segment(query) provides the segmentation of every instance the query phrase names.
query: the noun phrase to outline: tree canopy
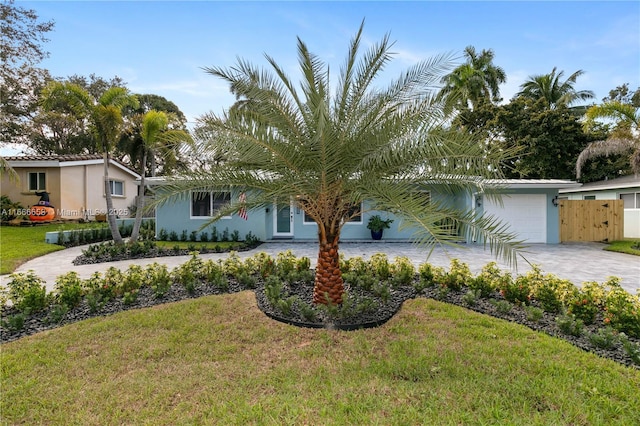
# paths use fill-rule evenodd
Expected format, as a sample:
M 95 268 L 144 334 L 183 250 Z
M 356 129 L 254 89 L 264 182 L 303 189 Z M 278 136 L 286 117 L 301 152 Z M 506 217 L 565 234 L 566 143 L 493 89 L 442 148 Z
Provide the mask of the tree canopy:
M 0 2 L 0 32 L 2 36 L 2 45 L 0 49 L 0 144 L 22 144 L 28 142 L 27 137 L 29 133 L 26 129 L 37 107 L 37 92 L 44 84 L 49 75 L 48 71 L 37 66 L 43 59 L 48 58 L 48 52 L 42 47 L 48 40 L 45 35 L 55 27 L 53 21 L 40 22 L 36 12 L 16 5 L 13 0 Z
M 447 219 L 458 224 L 462 233 L 475 232 L 499 254 L 515 260 L 517 244 L 500 224 L 489 218 L 479 217 L 472 210 L 459 209 L 433 201 L 427 204 L 417 195 L 421 188 L 437 187 L 444 191 L 470 193 L 485 189 L 485 177 L 500 177 L 499 166 L 505 152 L 485 154 L 476 140 L 464 133 L 445 129 L 451 119 L 438 96 L 438 84 L 451 65 L 451 57 L 441 56 L 423 61 L 411 67 L 390 83 L 382 87 L 376 79 L 393 56 L 390 50 L 392 45 L 387 35 L 362 54 L 363 25 L 349 44 L 348 53 L 335 82 L 327 64 L 298 39 L 297 48 L 301 80 L 298 86 L 272 57 L 265 54 L 269 67 L 261 68 L 241 59 L 231 68 L 208 67 L 207 72 L 227 82 L 242 102 L 221 115 L 207 114 L 201 118 L 202 127 L 216 137 L 208 141 L 211 149 L 228 153 L 224 164 L 209 171 L 193 171 L 163 185 L 164 194 L 160 203 L 189 195 L 191 190 L 214 190 L 221 187 L 241 188 L 246 194 L 246 202 L 235 201 L 215 213 L 211 221 L 241 209 L 272 207 L 274 200 L 286 203 L 292 202 L 317 224 L 319 248 L 314 295 L 315 303 L 341 303 L 344 291 L 338 252 L 341 230 L 363 200 L 371 201 L 375 210 L 392 211 L 402 218 L 404 225 L 418 227 L 417 241 L 426 244 L 450 242 L 455 237 L 438 224 Z

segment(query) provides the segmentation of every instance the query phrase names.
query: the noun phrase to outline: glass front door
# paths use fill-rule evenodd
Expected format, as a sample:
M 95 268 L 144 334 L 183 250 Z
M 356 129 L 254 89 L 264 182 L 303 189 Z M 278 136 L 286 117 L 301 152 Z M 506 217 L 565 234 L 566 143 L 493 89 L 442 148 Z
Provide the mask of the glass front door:
M 274 227 L 274 236 L 293 236 L 293 210 L 290 204 L 276 204 L 274 207 L 275 214 L 274 219 L 275 222 Z

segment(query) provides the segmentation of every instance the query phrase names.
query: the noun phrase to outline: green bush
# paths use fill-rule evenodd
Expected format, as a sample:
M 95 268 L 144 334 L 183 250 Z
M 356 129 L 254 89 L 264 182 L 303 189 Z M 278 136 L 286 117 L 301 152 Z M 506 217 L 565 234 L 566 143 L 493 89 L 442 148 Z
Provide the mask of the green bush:
M 416 274 L 415 268 L 409 257 L 400 256 L 395 258 L 393 263 L 391 267 L 392 278 L 393 284 L 397 286 L 408 285 L 413 281 Z
M 634 297 L 619 286 L 619 279 L 615 278 L 611 278 L 606 284 L 610 289 L 605 297 L 604 306 L 605 311 L 604 316 L 604 322 L 619 331 L 623 332 L 631 337 L 640 338 L 640 301 L 638 297 Z
M 520 276 L 515 279 L 515 281 L 509 276 L 504 275 L 502 278 L 498 286 L 501 295 L 509 302 L 520 305 L 525 305 L 529 303 L 530 299 L 530 293 L 529 282 L 526 277 Z
M 606 349 L 611 349 L 618 340 L 618 338 L 615 332 L 612 327 L 608 326 L 603 328 L 598 329 L 598 331 L 594 333 L 588 333 L 587 337 L 592 345 L 599 348 Z
M 563 314 L 556 317 L 556 323 L 560 330 L 564 333 L 569 335 L 578 336 L 582 334 L 584 327 L 584 323 L 581 319 L 577 318 L 573 315 L 567 314 Z
M 58 303 L 66 306 L 72 308 L 79 305 L 84 295 L 83 285 L 82 281 L 76 272 L 72 271 L 56 278 L 55 291 L 55 297 Z
M 7 285 L 9 291 L 8 296 L 16 308 L 21 312 L 28 314 L 42 310 L 49 304 L 50 298 L 47 294 L 45 283 L 42 279 L 35 275 L 34 271 L 29 271 L 26 273 L 15 273 L 10 275 L 11 280 Z
M 1 222 L 10 221 L 16 219 L 19 215 L 18 213 L 25 208 L 18 202 L 13 202 L 7 195 L 1 195 L 0 200 Z

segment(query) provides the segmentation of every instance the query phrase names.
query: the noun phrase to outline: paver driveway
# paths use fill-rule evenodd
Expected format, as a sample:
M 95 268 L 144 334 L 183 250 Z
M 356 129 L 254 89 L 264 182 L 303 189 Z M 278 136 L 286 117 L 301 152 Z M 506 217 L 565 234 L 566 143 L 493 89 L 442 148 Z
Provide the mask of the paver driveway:
M 572 243 L 554 245 L 537 244 L 529 246 L 523 254 L 525 258 L 518 261 L 517 270 L 510 268 L 503 262 L 496 261 L 502 268 L 518 273 L 524 273 L 532 267 L 527 263 L 539 265 L 545 273 L 553 273 L 561 278 L 568 279 L 578 286 L 585 281 L 604 282 L 610 275 L 622 278 L 622 287 L 634 294 L 640 289 L 640 257 L 625 254 L 603 251 L 600 243 Z M 427 261 L 436 266 L 448 267 L 452 258 L 457 258 L 468 264 L 474 274 L 488 263 L 497 259 L 481 246 L 469 245 L 441 248 L 435 248 L 428 259 L 429 250 L 409 243 L 383 242 L 345 242 L 340 244 L 340 251 L 347 257 L 361 256 L 366 259 L 376 253 L 385 253 L 392 259 L 397 256 L 408 256 L 416 266 Z M 70 271 L 75 271 L 83 278 L 88 278 L 94 271 L 104 271 L 112 266 L 124 270 L 131 264 L 145 265 L 157 262 L 166 264 L 170 269 L 185 262 L 189 256 L 180 256 L 131 260 L 90 265 L 75 266 L 71 263 L 81 252 L 84 247 L 74 247 L 37 258 L 22 265 L 16 272 L 23 272 L 31 270 L 47 282 L 48 289 L 53 290 L 56 277 Z M 290 249 L 296 256 L 309 256 L 313 267 L 317 256 L 317 244 L 309 242 L 268 242 L 250 251 L 238 253 L 243 258 L 251 256 L 258 252 L 265 252 L 273 256 L 280 252 Z M 229 254 L 202 254 L 203 259 L 225 259 Z M 1 282 L 5 285 L 9 276 L 2 276 Z

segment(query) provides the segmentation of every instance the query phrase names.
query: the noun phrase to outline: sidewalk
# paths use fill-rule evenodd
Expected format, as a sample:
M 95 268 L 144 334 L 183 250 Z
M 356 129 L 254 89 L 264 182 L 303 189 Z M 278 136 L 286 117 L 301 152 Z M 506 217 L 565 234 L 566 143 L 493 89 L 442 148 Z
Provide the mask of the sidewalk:
M 583 281 L 596 281 L 602 283 L 610 276 L 616 276 L 622 279 L 622 287 L 634 295 L 640 288 L 640 257 L 601 250 L 603 245 L 596 243 L 579 243 L 551 245 L 539 244 L 530 245 L 522 255 L 527 259 L 519 259 L 516 270 L 497 260 L 488 250 L 476 245 L 462 245 L 444 248 L 436 247 L 427 259 L 430 250 L 410 243 L 380 242 L 346 242 L 340 244 L 340 252 L 348 258 L 358 256 L 368 259 L 374 253 L 386 253 L 391 261 L 395 256 L 407 256 L 416 266 L 427 261 L 436 266 L 448 268 L 452 258 L 456 258 L 468 264 L 474 274 L 479 272 L 483 266 L 492 261 L 496 261 L 501 268 L 520 274 L 526 273 L 532 267 L 527 263 L 539 265 L 544 273 L 552 273 L 579 286 Z M 166 264 L 170 270 L 188 260 L 190 256 L 174 256 L 145 259 L 140 259 L 76 266 L 72 262 L 87 246 L 81 246 L 58 251 L 32 260 L 20 266 L 16 272 L 25 272 L 32 269 L 40 278 L 46 281 L 48 290 L 53 291 L 56 277 L 75 270 L 82 278 L 88 278 L 96 271 L 103 272 L 112 266 L 125 271 L 131 263 L 143 266 L 156 262 Z M 238 253 L 241 258 L 250 257 L 259 252 L 264 252 L 274 257 L 280 252 L 290 250 L 298 257 L 305 256 L 310 258 L 312 267 L 315 266 L 318 247 L 316 243 L 282 242 L 267 242 L 252 250 Z M 204 259 L 224 259 L 228 257 L 228 253 L 200 255 Z M 0 284 L 5 285 L 9 278 L 8 274 L 0 277 Z

